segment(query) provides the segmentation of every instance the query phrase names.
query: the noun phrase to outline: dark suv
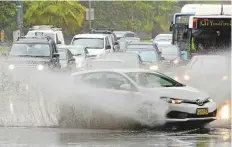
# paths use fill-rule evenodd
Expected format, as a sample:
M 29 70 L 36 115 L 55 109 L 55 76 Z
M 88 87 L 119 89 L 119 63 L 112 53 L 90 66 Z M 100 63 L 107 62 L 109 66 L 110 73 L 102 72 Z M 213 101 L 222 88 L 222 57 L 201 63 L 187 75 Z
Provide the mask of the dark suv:
M 18 71 L 22 71 L 27 72 L 28 70 L 39 71 L 45 71 L 52 70 L 52 71 L 60 69 L 59 56 L 55 42 L 49 37 L 48 36 L 44 36 L 42 37 L 21 37 L 16 40 L 11 47 L 9 51 L 7 56 L 6 63 L 8 71 L 14 71 L 17 73 Z M 23 69 L 27 68 L 26 71 Z

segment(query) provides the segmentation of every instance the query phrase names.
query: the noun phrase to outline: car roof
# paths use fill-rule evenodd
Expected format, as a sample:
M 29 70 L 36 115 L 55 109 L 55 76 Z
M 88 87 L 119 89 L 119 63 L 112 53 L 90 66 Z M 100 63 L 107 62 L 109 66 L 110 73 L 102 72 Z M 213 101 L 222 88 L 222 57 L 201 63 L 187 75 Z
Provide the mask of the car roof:
M 130 45 L 154 45 L 154 43 L 152 42 L 131 42 L 127 45 L 129 46 Z
M 38 30 L 31 30 L 28 32 L 45 32 L 54 33 L 54 34 L 58 31 L 56 31 L 49 29 L 40 29 Z M 62 32 L 62 31 L 61 30 L 61 32 Z
M 21 44 L 26 43 L 31 43 L 29 44 L 35 43 L 39 43 L 43 44 L 46 43 L 50 43 L 51 40 L 49 40 L 45 38 L 22 38 L 24 39 L 20 39 L 13 42 L 16 44 L 20 44 L 21 42 Z
M 115 33 L 133 33 L 135 32 L 129 31 L 112 31 Z
M 137 53 L 127 52 L 113 52 L 115 53 L 110 53 L 105 56 L 110 55 L 137 55 Z
M 122 60 L 110 59 L 95 59 L 90 61 L 98 61 L 111 62 L 124 62 Z
M 172 34 L 159 34 L 156 36 L 172 36 Z
M 120 73 L 131 72 L 147 72 L 160 74 L 161 73 L 151 71 L 149 70 L 144 69 L 140 68 L 124 68 L 120 69 L 95 69 L 82 71 L 70 74 L 72 75 L 70 76 L 80 75 L 78 74 L 83 74 L 91 72 L 116 72 Z
M 59 45 L 58 48 L 86 48 L 84 46 L 76 45 Z
M 79 35 L 75 35 L 74 38 L 106 38 L 104 37 L 109 36 L 109 34 L 77 34 Z

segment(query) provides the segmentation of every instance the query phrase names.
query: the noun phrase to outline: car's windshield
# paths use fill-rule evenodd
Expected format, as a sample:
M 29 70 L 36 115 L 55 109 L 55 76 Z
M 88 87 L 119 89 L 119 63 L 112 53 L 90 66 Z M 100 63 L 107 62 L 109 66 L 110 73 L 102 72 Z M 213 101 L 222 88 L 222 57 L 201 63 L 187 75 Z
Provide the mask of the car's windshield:
M 133 68 L 135 68 L 139 67 L 139 56 L 136 54 L 130 54 L 132 55 L 128 54 L 130 55 L 124 54 L 119 54 L 121 55 L 117 54 L 109 54 L 105 56 L 106 59 L 119 60 L 125 61 L 124 62 L 125 66 Z
M 129 72 L 125 73 L 127 75 L 135 82 L 140 86 L 148 88 L 161 87 L 180 87 L 185 86 L 180 83 L 164 75 L 160 74 L 151 73 L 141 72 Z
M 172 36 L 170 35 L 160 35 L 159 37 L 159 35 L 153 40 L 158 41 L 171 41 L 172 40 Z
M 104 42 L 103 38 L 75 38 L 72 44 L 75 45 L 83 46 L 88 48 L 89 49 L 103 49 L 104 47 Z
M 59 50 L 59 56 L 60 54 L 59 59 L 62 60 L 66 60 L 67 59 L 66 52 L 63 50 Z
M 168 45 L 164 46 L 166 45 L 162 46 L 163 45 L 159 46 L 159 50 L 163 53 L 161 54 L 176 54 L 177 56 L 179 49 L 177 47 L 177 46 L 172 45 Z
M 13 44 L 12 48 L 11 49 L 9 54 L 12 56 L 43 56 L 47 57 L 45 56 L 50 56 L 51 52 L 50 53 L 50 48 L 49 44 L 45 44 L 31 43 L 32 44 L 29 43 L 25 44 Z
M 156 48 L 151 44 L 130 44 L 127 46 L 127 50 L 134 49 L 151 49 Z
M 200 72 L 211 72 L 209 73 L 218 72 L 226 72 L 230 67 L 228 65 L 229 62 L 227 62 L 226 58 L 212 58 L 214 57 L 210 58 L 209 57 L 205 58 L 193 58 L 188 65 L 188 68 L 193 71 Z
M 108 69 L 117 68 L 121 68 L 125 67 L 123 62 L 121 61 L 109 61 L 105 60 L 107 61 L 92 61 L 91 64 L 91 68 L 96 69 Z
M 126 52 L 131 52 L 139 54 L 142 60 L 142 61 L 147 62 L 151 62 L 156 61 L 158 57 L 156 56 L 158 56 L 156 52 L 155 51 L 145 50 L 144 51 L 140 50 L 139 51 L 137 50 L 130 50 Z
M 72 47 L 66 46 L 68 47 L 58 47 L 60 48 L 69 49 L 74 56 L 80 56 L 85 54 L 84 48 L 82 47 Z

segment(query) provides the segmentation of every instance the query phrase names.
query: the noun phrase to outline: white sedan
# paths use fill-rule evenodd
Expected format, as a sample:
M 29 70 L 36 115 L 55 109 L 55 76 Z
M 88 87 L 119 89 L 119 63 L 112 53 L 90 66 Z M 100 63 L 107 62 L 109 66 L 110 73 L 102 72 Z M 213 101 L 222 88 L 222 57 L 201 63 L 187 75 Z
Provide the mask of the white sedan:
M 133 97 L 133 100 L 137 100 L 139 101 L 138 97 L 146 97 L 150 94 L 159 101 L 166 102 L 167 106 L 168 106 L 166 114 L 165 119 L 166 124 L 173 123 L 179 124 L 183 122 L 195 122 L 200 123 L 200 125 L 206 124 L 216 119 L 216 114 L 217 110 L 215 102 L 213 102 L 209 95 L 196 89 L 182 84 L 165 75 L 158 72 L 153 72 L 148 70 L 140 69 L 101 69 L 96 70 L 90 70 L 71 74 L 76 79 L 80 80 L 85 83 L 90 83 L 98 88 L 103 88 L 105 93 L 112 92 L 112 96 L 115 96 L 115 94 L 119 94 L 118 98 L 121 96 L 128 97 L 129 95 Z M 153 103 L 152 107 L 157 108 L 159 104 L 154 104 L 153 98 L 151 98 L 149 103 Z

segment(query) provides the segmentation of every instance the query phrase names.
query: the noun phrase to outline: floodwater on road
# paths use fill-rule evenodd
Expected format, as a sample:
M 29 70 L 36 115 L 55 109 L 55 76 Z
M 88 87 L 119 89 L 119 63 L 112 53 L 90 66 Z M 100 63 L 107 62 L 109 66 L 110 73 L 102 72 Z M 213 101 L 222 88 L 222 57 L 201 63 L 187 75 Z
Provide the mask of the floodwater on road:
M 215 128 L 197 129 L 184 131 L 179 130 L 173 131 L 158 131 L 154 130 L 132 131 L 101 130 L 79 129 L 72 129 L 50 128 L 27 128 L 29 127 L 21 128 L 10 128 L 6 127 L 4 128 L 0 128 L 0 147 L 65 147 L 69 146 L 78 147 L 143 147 L 147 146 L 168 147 L 227 147 L 231 146 L 231 130 L 223 128 Z

